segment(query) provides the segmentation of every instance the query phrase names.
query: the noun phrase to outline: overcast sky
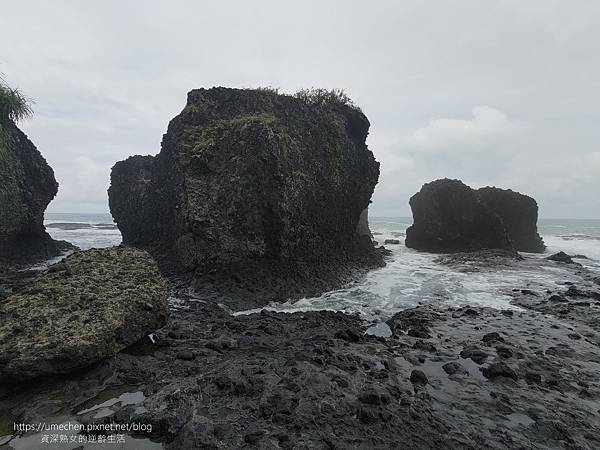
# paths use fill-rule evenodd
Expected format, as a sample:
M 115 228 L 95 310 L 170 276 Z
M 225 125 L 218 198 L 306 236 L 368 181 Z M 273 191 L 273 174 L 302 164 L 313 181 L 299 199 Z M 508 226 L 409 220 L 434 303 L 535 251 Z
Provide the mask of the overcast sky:
M 459 178 L 474 187 L 492 185 L 521 191 L 538 199 L 541 217 L 600 218 L 600 2 L 596 0 L 438 1 L 221 1 L 45 1 L 5 0 L 0 17 L 0 71 L 8 83 L 19 88 L 35 101 L 35 117 L 21 125 L 53 167 L 61 189 L 48 210 L 54 212 L 106 212 L 110 168 L 115 162 L 133 154 L 157 154 L 168 121 L 183 108 L 189 89 L 216 86 L 244 87 L 273 86 L 290 93 L 305 87 L 344 88 L 372 122 L 368 144 L 381 164 L 381 177 L 373 199 L 372 215 L 411 215 L 407 200 L 425 182 L 442 177 Z

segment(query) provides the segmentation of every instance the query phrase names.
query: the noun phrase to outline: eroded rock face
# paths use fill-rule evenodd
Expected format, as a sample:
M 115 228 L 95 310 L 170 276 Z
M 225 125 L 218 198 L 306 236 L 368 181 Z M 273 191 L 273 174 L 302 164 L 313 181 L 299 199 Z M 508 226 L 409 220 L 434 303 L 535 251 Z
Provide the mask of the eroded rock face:
M 519 251 L 530 252 L 542 252 L 546 249 L 544 243 L 537 231 L 538 208 L 537 203 L 533 198 L 511 190 L 507 190 L 494 187 L 486 187 L 477 190 L 477 195 L 492 211 L 500 216 L 505 226 L 514 248 Z
M 406 230 L 406 246 L 415 249 L 433 252 L 447 252 L 466 251 L 482 249 L 496 249 L 513 250 L 512 244 L 501 218 L 480 200 L 476 192 L 459 180 L 442 179 L 425 184 L 418 193 L 412 196 L 409 202 L 413 213 L 413 225 Z
M 381 257 L 376 253 L 368 236 L 361 236 L 356 232 L 361 212 L 367 207 L 379 174 L 379 166 L 365 143 L 369 127 L 368 119 L 356 108 L 340 104 L 311 104 L 301 99 L 262 90 L 214 88 L 190 91 L 185 109 L 172 120 L 163 139 L 161 152 L 154 158 L 137 156 L 118 163 L 113 168 L 109 193 L 111 212 L 123 235 L 124 243 L 148 249 L 166 266 L 170 264 L 177 270 L 195 271 L 198 276 L 234 276 L 242 289 L 260 290 L 267 283 L 269 292 L 277 291 L 286 296 L 297 290 L 322 289 L 332 281 L 338 282 L 354 269 L 381 265 Z
M 52 169 L 27 136 L 12 124 L 0 124 L 3 133 L 9 135 L 10 139 L 0 139 L 0 263 L 19 263 L 50 258 L 69 246 L 52 240 L 45 230 L 43 223 L 44 210 L 57 193 L 58 186 Z
M 368 236 L 372 239 L 372 234 L 369 227 L 368 210 L 368 208 L 361 212 L 358 223 L 356 232 L 360 235 L 364 235 Z
M 123 236 L 124 242 L 137 243 L 151 240 L 151 233 L 155 230 L 157 213 L 153 207 L 149 188 L 153 178 L 153 171 L 155 158 L 151 156 L 137 156 L 130 157 L 126 160 L 116 164 L 112 171 L 111 178 L 111 186 L 109 192 L 110 204 L 113 215 L 118 214 L 125 216 L 126 220 L 119 220 L 119 228 Z
M 98 250 L 94 249 L 73 254 L 50 268 L 48 272 L 38 277 L 32 284 L 9 297 L 0 304 L 0 380 L 24 380 L 44 375 L 64 373 L 87 366 L 115 354 L 164 324 L 166 320 L 168 291 L 167 286 L 152 258 L 145 252 L 135 249 L 114 248 Z

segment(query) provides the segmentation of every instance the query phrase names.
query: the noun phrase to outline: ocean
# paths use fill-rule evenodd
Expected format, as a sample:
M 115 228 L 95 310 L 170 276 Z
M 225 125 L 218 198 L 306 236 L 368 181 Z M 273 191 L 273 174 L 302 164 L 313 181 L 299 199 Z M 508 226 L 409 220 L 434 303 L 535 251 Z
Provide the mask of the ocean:
M 586 256 L 575 260 L 587 268 L 600 272 L 600 220 L 539 219 L 538 229 L 547 246 L 546 254 L 524 254 L 529 257 L 526 261 L 506 268 L 473 272 L 458 271 L 437 262 L 438 255 L 415 251 L 404 246 L 405 230 L 413 221 L 406 217 L 371 217 L 370 227 L 376 241 L 383 245 L 385 239 L 398 239 L 401 244 L 385 246 L 393 252 L 386 267 L 369 272 L 364 278 L 344 288 L 297 301 L 271 304 L 266 308 L 275 311 L 290 312 L 314 310 L 332 310 L 358 314 L 368 321 L 375 322 L 386 319 L 399 310 L 425 303 L 444 303 L 458 306 L 468 304 L 506 309 L 519 309 L 510 304 L 512 289 L 527 287 L 539 289 L 556 289 L 557 283 L 567 279 L 570 273 L 558 264 L 552 265 L 531 264 L 536 260 L 562 250 L 568 254 Z M 83 249 L 114 246 L 121 242 L 121 236 L 110 214 L 67 214 L 47 213 L 44 221 L 52 238 L 68 241 Z
M 104 248 L 121 244 L 121 234 L 109 213 L 89 214 L 57 213 L 46 213 L 44 223 L 48 232 L 54 239 L 67 241 L 75 245 L 84 250 L 92 248 Z

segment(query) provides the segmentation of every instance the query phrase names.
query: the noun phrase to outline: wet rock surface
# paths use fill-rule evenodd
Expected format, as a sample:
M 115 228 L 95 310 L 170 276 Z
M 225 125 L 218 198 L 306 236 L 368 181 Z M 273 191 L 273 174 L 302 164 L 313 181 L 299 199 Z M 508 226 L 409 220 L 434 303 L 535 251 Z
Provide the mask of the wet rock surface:
M 13 381 L 66 372 L 85 367 L 112 356 L 163 325 L 166 321 L 168 291 L 166 282 L 161 276 L 155 263 L 147 253 L 138 250 L 122 248 L 91 250 L 75 253 L 49 268 L 47 272 L 39 275 L 23 288 L 17 290 L 0 303 L 0 381 Z
M 116 164 L 112 171 L 109 195 L 111 211 L 126 244 L 148 249 L 166 270 L 195 273 L 199 290 L 210 284 L 229 287 L 231 278 L 238 283 L 231 292 L 222 292 L 224 297 L 245 297 L 245 301 L 257 298 L 262 303 L 321 292 L 340 286 L 361 270 L 382 266 L 382 258 L 361 226 L 361 214 L 367 208 L 379 174 L 379 165 L 365 143 L 370 123 L 360 110 L 342 102 L 316 102 L 264 90 L 213 88 L 190 91 L 185 109 L 172 120 L 163 139 L 161 152 L 155 157 L 136 156 Z
M 482 202 L 476 192 L 459 180 L 441 179 L 423 185 L 420 191 L 411 197 L 409 201 L 413 216 L 413 224 L 406 231 L 406 246 L 414 249 L 438 253 L 488 249 L 494 249 L 513 250 L 513 246 L 501 218 Z
M 510 292 L 516 307 L 503 311 L 489 308 L 425 305 L 401 311 L 386 322 L 392 333 L 388 339 L 365 333 L 367 325 L 357 317 L 326 311 L 289 314 L 266 312 L 235 316 L 213 296 L 199 295 L 185 279 L 175 279 L 170 316 L 165 326 L 156 332 L 157 343 L 130 347 L 80 375 L 75 384 L 69 376 L 57 383 L 18 389 L 0 386 L 0 414 L 32 422 L 67 414 L 84 424 L 96 421 L 141 422 L 153 425 L 150 437 L 169 449 L 208 448 L 396 448 L 400 441 L 405 448 L 513 449 L 518 448 L 561 449 L 594 449 L 600 447 L 600 350 L 600 320 L 595 297 L 600 289 L 595 276 L 578 266 L 567 266 L 571 277 L 556 281 L 556 289 L 542 289 L 533 283 L 516 287 Z M 144 394 L 138 403 L 118 402 L 102 413 L 88 412 L 90 403 L 100 403 L 96 396 L 119 387 Z M 456 254 L 457 266 L 481 264 L 480 270 L 491 270 L 499 259 Z M 550 269 L 562 263 L 542 259 L 517 260 L 508 255 L 497 271 L 509 264 L 541 264 Z M 564 303 L 550 301 L 553 294 L 565 299 Z M 67 399 L 56 405 L 56 397 Z
M 517 263 L 521 261 L 525 261 L 524 257 L 512 251 L 500 250 L 481 250 L 479 251 L 454 253 L 437 257 L 435 261 L 440 264 L 450 267 L 454 270 L 461 272 L 478 272 L 488 270 L 493 270 L 493 271 L 512 268 Z
M 560 251 L 546 258 L 549 260 L 567 264 L 579 264 L 574 261 L 573 260 L 571 256 L 562 251 Z

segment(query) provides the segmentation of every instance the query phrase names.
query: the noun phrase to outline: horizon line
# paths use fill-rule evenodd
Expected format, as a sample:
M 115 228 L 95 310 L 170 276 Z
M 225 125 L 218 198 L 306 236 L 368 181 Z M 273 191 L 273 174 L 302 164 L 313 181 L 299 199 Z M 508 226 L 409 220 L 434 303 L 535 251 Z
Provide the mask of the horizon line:
M 587 220 L 600 221 L 600 217 L 594 218 L 568 217 L 538 217 L 538 220 L 580 220 L 582 221 Z M 73 215 L 78 214 L 82 215 L 89 214 L 102 214 L 111 215 L 110 211 L 94 212 L 63 212 L 45 211 L 44 214 L 69 214 Z M 412 216 L 404 215 L 369 215 L 369 219 L 382 218 L 408 218 L 412 219 Z

